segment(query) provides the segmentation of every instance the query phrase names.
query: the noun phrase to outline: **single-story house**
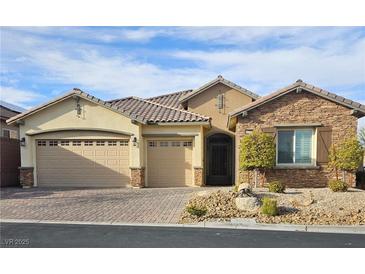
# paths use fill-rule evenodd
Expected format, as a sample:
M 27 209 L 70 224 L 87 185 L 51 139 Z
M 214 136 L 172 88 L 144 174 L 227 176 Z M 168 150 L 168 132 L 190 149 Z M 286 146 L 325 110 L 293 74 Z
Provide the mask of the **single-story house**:
M 19 124 L 22 141 L 21 154 L 20 180 L 23 185 L 45 186 L 100 187 L 169 187 L 215 185 L 230 185 L 242 181 L 244 174 L 239 171 L 239 154 L 240 138 L 258 128 L 275 135 L 277 142 L 277 165 L 273 171 L 266 174 L 269 179 L 279 178 L 290 186 L 302 187 L 311 186 L 325 186 L 330 175 L 327 167 L 329 146 L 357 132 L 357 119 L 365 115 L 365 106 L 315 87 L 299 80 L 287 87 L 262 98 L 256 94 L 218 75 L 216 79 L 194 90 L 186 90 L 145 99 L 134 97 L 103 101 L 79 89 L 74 89 L 65 95 L 7 120 L 8 124 Z

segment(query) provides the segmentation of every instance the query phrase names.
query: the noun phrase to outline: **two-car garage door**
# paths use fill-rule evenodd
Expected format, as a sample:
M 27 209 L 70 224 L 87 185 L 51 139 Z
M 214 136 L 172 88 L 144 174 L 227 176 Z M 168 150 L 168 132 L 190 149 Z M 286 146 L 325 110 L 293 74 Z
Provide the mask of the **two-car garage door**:
M 39 186 L 100 187 L 124 187 L 128 185 L 130 180 L 129 159 L 129 151 L 128 140 L 36 140 L 37 154 L 37 177 Z

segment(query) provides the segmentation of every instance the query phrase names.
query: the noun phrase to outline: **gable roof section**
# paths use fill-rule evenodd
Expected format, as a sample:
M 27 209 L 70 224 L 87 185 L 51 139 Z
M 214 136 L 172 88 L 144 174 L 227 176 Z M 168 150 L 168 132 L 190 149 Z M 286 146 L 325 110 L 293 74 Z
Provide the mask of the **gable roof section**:
M 236 84 L 223 78 L 220 74 L 217 78 L 211 81 L 197 89 L 184 96 L 179 99 L 180 103 L 182 103 L 190 99 L 206 90 L 211 87 L 219 83 L 221 83 L 232 88 L 233 89 L 235 89 L 248 96 L 255 100 L 259 98 L 260 96 Z
M 288 86 L 278 90 L 277 91 L 266 96 L 262 97 L 258 100 L 244 106 L 229 113 L 229 119 L 236 116 L 240 115 L 244 112 L 249 111 L 269 102 L 278 98 L 290 92 L 295 91 L 299 88 L 321 97 L 349 108 L 359 112 L 363 117 L 365 114 L 365 106 L 361 104 L 329 92 L 320 88 L 314 86 L 306 83 L 299 79 L 294 83 Z
M 12 117 L 6 121 L 9 124 L 14 123 L 14 122 L 25 118 L 31 115 L 51 106 L 74 96 L 77 96 L 84 99 L 97 104 L 111 110 L 119 113 L 129 118 L 126 114 L 122 111 L 113 106 L 109 103 L 102 100 L 83 91 L 77 88 L 74 88 L 73 90 L 59 97 L 48 102 L 21 113 L 13 117 Z
M 147 101 L 136 97 L 130 97 L 122 99 L 109 101 L 104 101 L 89 94 L 79 89 L 75 88 L 73 90 L 60 97 L 41 105 L 19 114 L 7 120 L 9 124 L 27 117 L 66 99 L 77 96 L 102 106 L 106 108 L 119 113 L 133 120 L 135 120 L 143 124 L 161 122 L 209 122 L 210 118 L 197 114 L 183 110 L 165 106 L 152 102 Z
M 179 91 L 177 92 L 166 94 L 145 99 L 147 101 L 154 102 L 165 106 L 172 107 L 179 109 L 184 109 L 182 105 L 179 101 L 182 97 L 187 95 L 190 94 L 193 90 L 190 89 L 190 90 Z
M 152 101 L 146 100 L 136 97 L 128 97 L 122 99 L 110 101 L 113 106 L 118 108 L 131 117 L 137 118 L 145 124 L 162 123 L 190 122 L 197 123 L 208 123 L 210 120 L 210 118 L 205 116 L 181 109 L 163 105 Z

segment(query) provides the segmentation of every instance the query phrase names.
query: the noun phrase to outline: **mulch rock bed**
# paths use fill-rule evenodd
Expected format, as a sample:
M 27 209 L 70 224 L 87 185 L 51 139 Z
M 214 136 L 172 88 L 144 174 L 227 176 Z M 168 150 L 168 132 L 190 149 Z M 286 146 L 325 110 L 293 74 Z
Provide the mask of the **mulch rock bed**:
M 220 190 L 215 192 L 198 194 L 188 201 L 187 207 L 191 206 L 207 209 L 206 214 L 200 217 L 192 215 L 185 209 L 180 218 L 180 223 L 194 223 L 206 221 L 226 221 L 232 218 L 253 218 L 260 223 L 280 223 L 301 224 L 312 225 L 310 224 L 365 225 L 365 190 L 351 189 L 347 192 L 339 193 L 335 193 L 325 187 L 320 189 L 287 189 L 285 194 L 271 193 L 266 189 L 254 189 L 253 192 L 258 198 L 267 197 L 276 198 L 279 209 L 279 215 L 271 217 L 261 214 L 259 210 L 252 212 L 241 211 L 236 208 L 235 201 L 236 193 L 232 191 L 228 191 Z

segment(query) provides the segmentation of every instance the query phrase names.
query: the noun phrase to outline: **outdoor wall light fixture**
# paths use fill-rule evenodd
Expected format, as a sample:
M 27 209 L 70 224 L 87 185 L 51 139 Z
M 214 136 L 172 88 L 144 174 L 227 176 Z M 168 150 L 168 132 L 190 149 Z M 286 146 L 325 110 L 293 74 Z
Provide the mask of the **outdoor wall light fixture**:
M 132 140 L 133 146 L 137 146 L 138 143 L 137 138 L 138 137 L 133 137 Z
M 20 140 L 20 146 L 24 146 L 23 147 L 26 145 L 25 137 L 22 137 Z

